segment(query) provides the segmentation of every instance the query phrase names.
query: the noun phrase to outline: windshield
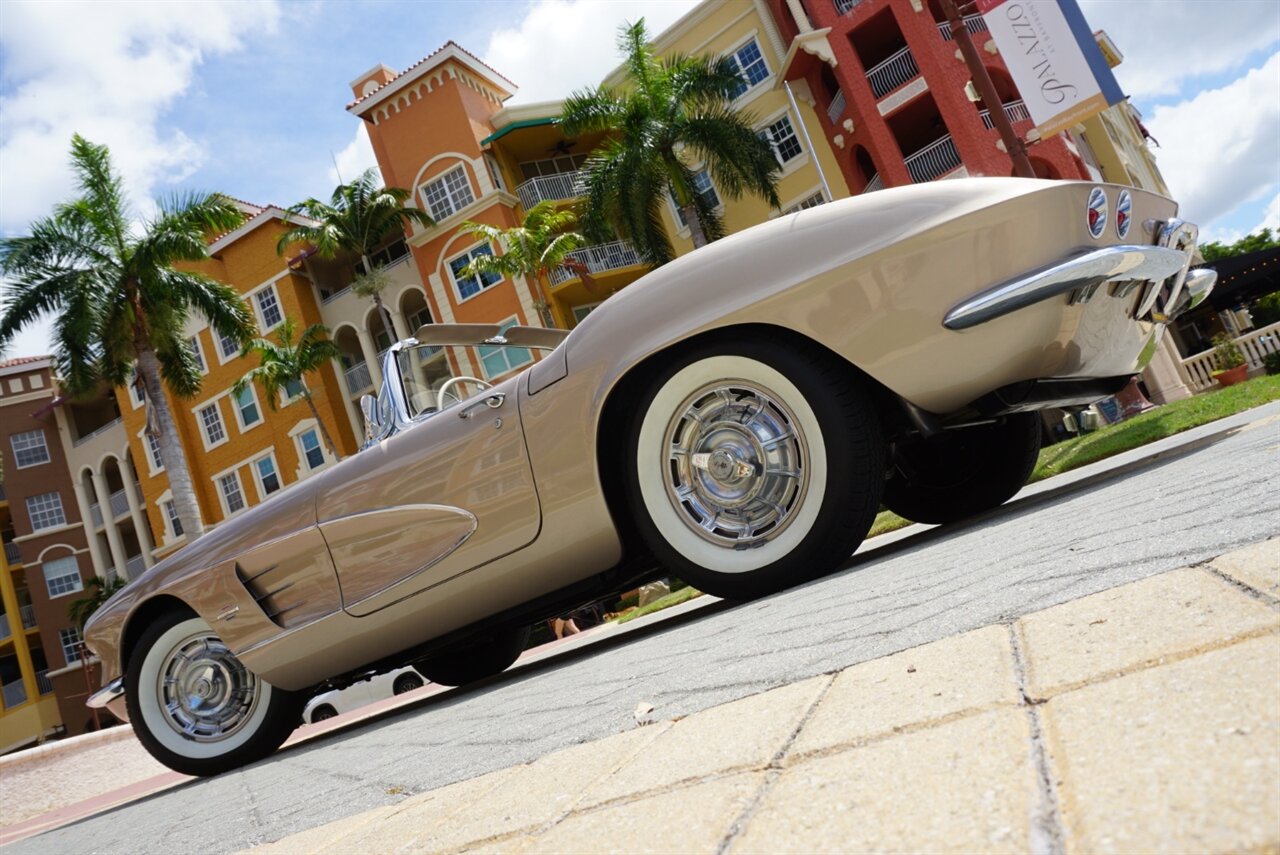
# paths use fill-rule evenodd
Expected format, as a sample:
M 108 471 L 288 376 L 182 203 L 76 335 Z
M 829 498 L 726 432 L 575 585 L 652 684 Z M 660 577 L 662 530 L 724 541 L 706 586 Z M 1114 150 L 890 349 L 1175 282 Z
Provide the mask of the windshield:
M 489 378 L 501 378 L 534 362 L 534 354 L 530 348 L 507 345 L 488 345 L 456 350 L 466 353 L 470 364 L 457 371 L 453 369 L 443 346 L 422 345 L 401 351 L 397 357 L 410 417 L 415 419 L 443 410 L 477 394 L 493 385 Z

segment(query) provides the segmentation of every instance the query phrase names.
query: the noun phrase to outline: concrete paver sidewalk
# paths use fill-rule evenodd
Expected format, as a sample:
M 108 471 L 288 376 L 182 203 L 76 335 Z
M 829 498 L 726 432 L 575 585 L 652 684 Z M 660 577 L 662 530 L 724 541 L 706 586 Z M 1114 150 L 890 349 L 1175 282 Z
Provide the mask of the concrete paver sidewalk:
M 680 720 L 650 724 L 427 792 L 258 847 L 258 854 L 380 852 L 652 852 L 990 851 L 995 852 L 1276 851 L 1280 841 L 1280 542 L 1272 539 L 1197 567 L 1175 570 L 1021 617 L 701 711 Z

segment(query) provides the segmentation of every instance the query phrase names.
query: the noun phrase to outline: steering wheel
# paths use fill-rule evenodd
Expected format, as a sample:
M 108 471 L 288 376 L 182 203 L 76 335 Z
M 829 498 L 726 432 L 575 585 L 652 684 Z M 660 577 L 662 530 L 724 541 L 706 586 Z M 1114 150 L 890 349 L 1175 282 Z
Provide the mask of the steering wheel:
M 456 384 L 460 384 L 464 382 L 469 382 L 474 384 L 482 391 L 493 388 L 493 384 L 481 379 L 465 375 L 453 377 L 448 380 L 441 386 L 437 392 L 437 400 L 440 410 L 445 408 L 443 400 L 444 395 L 448 392 L 457 402 L 461 402 L 463 398 L 451 388 Z

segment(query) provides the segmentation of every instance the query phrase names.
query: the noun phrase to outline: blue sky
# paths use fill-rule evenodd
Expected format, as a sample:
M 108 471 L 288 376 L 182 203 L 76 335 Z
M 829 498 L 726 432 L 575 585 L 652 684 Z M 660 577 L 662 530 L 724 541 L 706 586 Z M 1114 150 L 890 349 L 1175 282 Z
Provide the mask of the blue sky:
M 178 189 L 215 190 L 252 201 L 288 205 L 310 195 L 327 196 L 335 183 L 334 159 L 347 180 L 373 160 L 358 120 L 346 113 L 350 80 L 379 62 L 401 70 L 453 38 L 521 86 L 516 102 L 548 100 L 599 81 L 615 64 L 614 34 L 619 23 L 644 15 L 656 33 L 695 5 L 695 0 L 478 0 L 471 2 L 273 2 L 34 2 L 5 0 L 0 5 L 0 233 L 15 234 L 73 190 L 65 156 L 73 130 L 108 144 L 142 213 L 151 199 Z M 1116 75 L 1162 146 L 1154 152 L 1175 197 L 1208 238 L 1232 239 L 1265 224 L 1280 229 L 1280 4 L 1271 0 L 1080 0 L 1091 26 L 1106 29 L 1126 57 Z M 47 345 L 43 330 L 33 329 L 10 347 L 11 356 L 37 352 Z

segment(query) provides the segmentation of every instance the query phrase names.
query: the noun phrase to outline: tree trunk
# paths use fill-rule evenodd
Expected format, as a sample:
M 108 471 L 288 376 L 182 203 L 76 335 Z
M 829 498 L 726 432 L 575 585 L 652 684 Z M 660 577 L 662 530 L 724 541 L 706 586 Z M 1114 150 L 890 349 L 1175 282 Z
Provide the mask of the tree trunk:
M 377 310 L 381 316 L 386 330 L 390 339 L 393 343 L 397 341 L 397 334 L 389 312 L 382 301 L 380 294 L 375 291 L 372 296 Z M 362 262 L 368 275 L 372 276 L 375 272 L 370 261 L 366 255 L 362 254 Z
M 543 283 L 542 271 L 536 271 L 532 275 L 539 302 L 538 310 L 544 326 L 548 328 L 557 328 L 554 316 L 552 312 L 548 296 Z
M 159 363 L 155 353 L 149 349 L 138 349 L 137 371 L 143 382 L 148 404 L 154 414 L 158 449 L 171 488 L 175 510 L 183 528 L 187 543 L 191 543 L 204 533 L 204 527 L 183 447 L 162 384 Z
M 689 227 L 692 241 L 695 249 L 707 245 L 708 242 L 695 206 L 692 203 L 683 207 L 682 210 Z
M 335 461 L 341 460 L 341 456 L 338 452 L 314 402 L 305 381 L 302 381 L 304 390 L 303 395 L 311 411 L 323 439 Z

